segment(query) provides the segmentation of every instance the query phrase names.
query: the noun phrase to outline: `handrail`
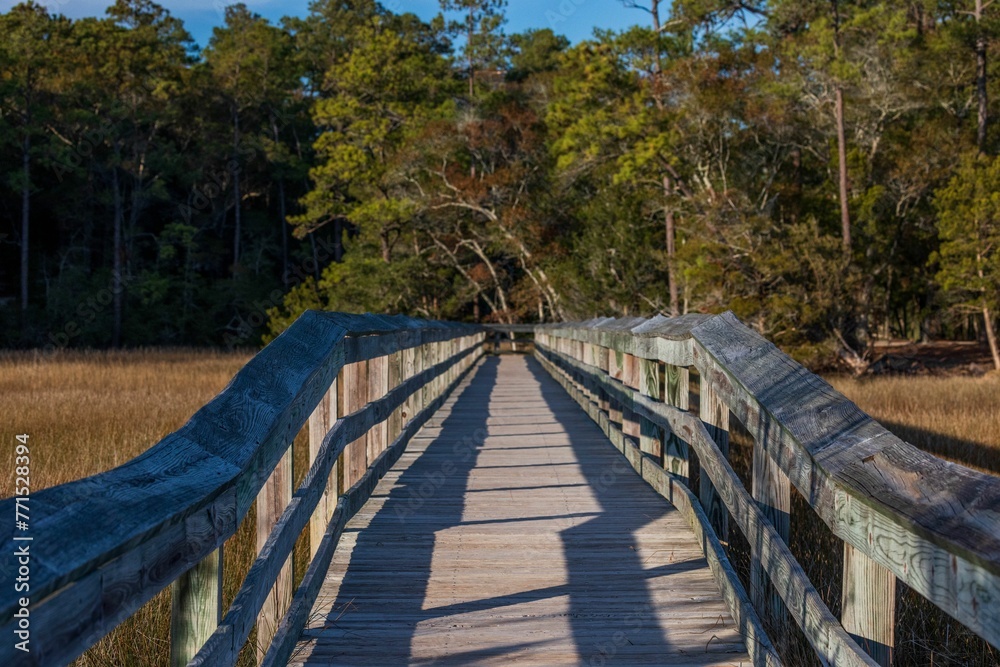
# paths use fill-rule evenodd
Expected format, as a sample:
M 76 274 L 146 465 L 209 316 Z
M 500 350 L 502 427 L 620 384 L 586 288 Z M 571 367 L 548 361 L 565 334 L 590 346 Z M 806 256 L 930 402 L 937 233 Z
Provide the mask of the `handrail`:
M 725 539 L 727 515 L 732 515 L 751 545 L 751 596 L 757 613 L 775 615 L 786 607 L 825 664 L 889 664 L 894 641 L 895 583 L 897 577 L 992 645 L 1000 647 L 1000 479 L 929 456 L 897 438 L 821 380 L 727 313 L 717 316 L 606 319 L 536 327 L 536 355 L 588 410 L 646 479 L 665 494 L 687 493 L 691 449 L 701 465 L 700 501 L 709 524 L 700 527 Z M 835 535 L 846 541 L 842 621 L 833 618 L 787 547 L 791 482 Z M 748 492 L 728 464 L 728 415 L 735 415 L 754 438 L 753 489 Z M 700 416 L 687 413 L 688 367 L 697 369 L 700 379 Z M 757 665 L 773 659 L 758 649 Z
M 315 578 L 308 578 L 293 596 L 288 560 L 298 535 L 309 523 L 314 561 L 328 559 L 345 522 L 359 508 L 407 442 L 482 354 L 483 329 L 475 326 L 391 316 L 355 315 L 309 311 L 247 363 L 217 397 L 197 412 L 187 424 L 138 457 L 110 471 L 31 495 L 30 592 L 15 592 L 13 585 L 0 592 L 0 616 L 5 636 L 14 637 L 21 597 L 30 597 L 31 653 L 16 651 L 13 640 L 0 644 L 0 656 L 22 665 L 64 664 L 74 659 L 167 585 L 173 584 L 171 664 L 234 664 L 254 622 L 263 623 L 287 646 L 290 629 L 289 607 L 300 621 Z M 225 618 L 221 618 L 222 543 L 232 536 L 256 499 L 259 555 Z M 291 443 L 308 419 L 310 424 L 310 469 L 302 485 L 292 494 Z M 9 563 L 19 545 L 11 525 L 3 533 L 5 561 Z M 0 512 L 13 516 L 15 499 L 0 501 Z M 269 638 L 260 637 L 259 657 L 269 648 Z

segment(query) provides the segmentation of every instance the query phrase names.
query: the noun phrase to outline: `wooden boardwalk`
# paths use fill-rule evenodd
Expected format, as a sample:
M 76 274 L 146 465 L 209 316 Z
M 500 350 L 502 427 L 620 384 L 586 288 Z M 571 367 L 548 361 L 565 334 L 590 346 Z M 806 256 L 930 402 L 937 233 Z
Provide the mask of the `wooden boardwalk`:
M 508 356 L 484 360 L 423 429 L 345 531 L 328 575 L 290 665 L 699 665 L 750 665 L 745 647 L 691 531 L 679 513 L 636 476 L 591 420 L 533 358 Z

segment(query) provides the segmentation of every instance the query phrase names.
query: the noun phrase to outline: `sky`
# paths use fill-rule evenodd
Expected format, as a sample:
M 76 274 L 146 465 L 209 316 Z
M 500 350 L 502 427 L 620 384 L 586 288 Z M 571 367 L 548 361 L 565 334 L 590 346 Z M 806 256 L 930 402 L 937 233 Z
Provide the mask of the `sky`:
M 531 28 L 549 28 L 575 42 L 591 37 L 594 27 L 617 30 L 648 21 L 648 15 L 640 10 L 624 8 L 618 0 L 509 0 L 507 12 L 508 20 L 505 30 L 509 35 Z M 222 23 L 225 5 L 232 4 L 229 0 L 158 0 L 174 16 L 181 18 L 199 46 L 205 46 L 214 26 Z M 38 0 L 52 13 L 63 14 L 71 18 L 90 16 L 103 17 L 105 8 L 114 0 Z M 275 22 L 285 15 L 305 16 L 308 12 L 309 0 L 245 0 L 245 4 L 253 11 Z M 383 0 L 383 5 L 395 11 L 412 11 L 427 20 L 439 12 L 439 0 Z M 0 10 L 6 12 L 21 0 L 0 0 Z

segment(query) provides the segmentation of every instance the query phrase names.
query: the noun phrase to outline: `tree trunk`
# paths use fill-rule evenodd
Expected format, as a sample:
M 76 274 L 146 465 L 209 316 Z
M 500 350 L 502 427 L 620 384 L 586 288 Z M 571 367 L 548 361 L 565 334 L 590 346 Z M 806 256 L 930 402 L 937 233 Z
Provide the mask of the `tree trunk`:
M 287 287 L 289 283 L 288 260 L 288 241 L 286 212 L 286 195 L 283 177 L 279 177 L 278 182 L 280 230 L 282 245 L 282 283 Z M 276 121 L 272 115 L 272 128 L 275 144 L 278 145 L 280 137 L 280 132 Z
M 474 25 L 474 7 L 470 2 L 467 23 L 467 42 L 466 46 L 467 52 L 467 60 L 469 76 L 469 94 L 470 98 L 474 97 L 474 66 L 473 51 Z
M 123 312 L 123 296 L 124 288 L 122 276 L 123 252 L 122 240 L 123 224 L 123 205 L 117 164 L 112 169 L 112 180 L 114 203 L 113 238 L 113 256 L 112 279 L 113 308 L 112 346 L 116 348 L 121 346 Z
M 988 119 L 987 72 L 987 43 L 983 32 L 982 19 L 983 5 L 982 0 L 976 0 L 975 13 L 978 33 L 975 44 L 975 49 L 977 65 L 976 74 L 976 84 L 978 104 L 977 148 L 980 154 L 986 154 L 986 136 Z
M 240 166 L 238 162 L 239 128 L 239 115 L 238 111 L 234 109 L 233 121 L 233 156 L 231 166 L 233 170 L 234 194 L 235 199 L 234 220 L 235 232 L 234 230 L 233 270 L 233 274 L 236 274 L 240 258 L 241 224 L 241 199 Z
M 843 89 L 838 85 L 835 96 L 835 109 L 837 132 L 839 179 L 839 194 L 841 214 L 842 242 L 845 254 L 849 257 L 851 249 L 851 224 L 848 203 L 848 172 L 846 150 L 846 134 L 845 129 Z
M 1000 371 L 1000 349 L 998 349 L 998 344 L 995 330 L 991 312 L 988 307 L 983 306 L 984 327 L 994 364 L 995 370 Z
M 30 195 L 30 136 L 26 126 L 22 147 L 22 166 L 23 172 L 21 230 L 21 307 L 22 313 L 27 312 L 29 293 L 29 245 Z
M 663 176 L 663 188 L 666 201 L 665 208 L 665 226 L 668 280 L 669 284 L 669 295 L 671 316 L 675 317 L 680 314 L 676 267 L 675 224 L 674 212 L 670 199 L 674 191 L 673 184 L 669 176 Z
M 289 283 L 289 272 L 288 268 L 289 254 L 286 213 L 286 197 L 284 184 L 283 180 L 279 178 L 278 182 L 279 194 L 279 203 L 280 231 L 282 243 L 282 278 L 283 284 L 287 287 Z

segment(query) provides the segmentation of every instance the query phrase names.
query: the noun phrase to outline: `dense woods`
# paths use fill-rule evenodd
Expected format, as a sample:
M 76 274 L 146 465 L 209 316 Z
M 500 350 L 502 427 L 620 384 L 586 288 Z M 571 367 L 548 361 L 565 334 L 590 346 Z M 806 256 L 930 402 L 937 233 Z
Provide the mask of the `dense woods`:
M 470 321 L 517 322 L 731 310 L 766 336 L 810 362 L 839 359 L 861 368 L 876 337 L 981 337 L 992 342 L 1000 299 L 1000 136 L 996 128 L 1000 8 L 980 0 L 883 2 L 856 0 L 632 0 L 582 7 L 578 11 L 633 11 L 637 26 L 572 45 L 550 28 L 506 35 L 503 0 L 443 0 L 444 16 L 429 22 L 367 0 L 316 0 L 309 15 L 272 24 L 239 4 L 201 50 L 166 9 L 148 0 L 118 0 L 102 19 L 69 20 L 28 2 L 0 16 L 0 344 L 24 346 L 188 344 L 253 345 L 281 330 L 306 308 L 385 312 Z

